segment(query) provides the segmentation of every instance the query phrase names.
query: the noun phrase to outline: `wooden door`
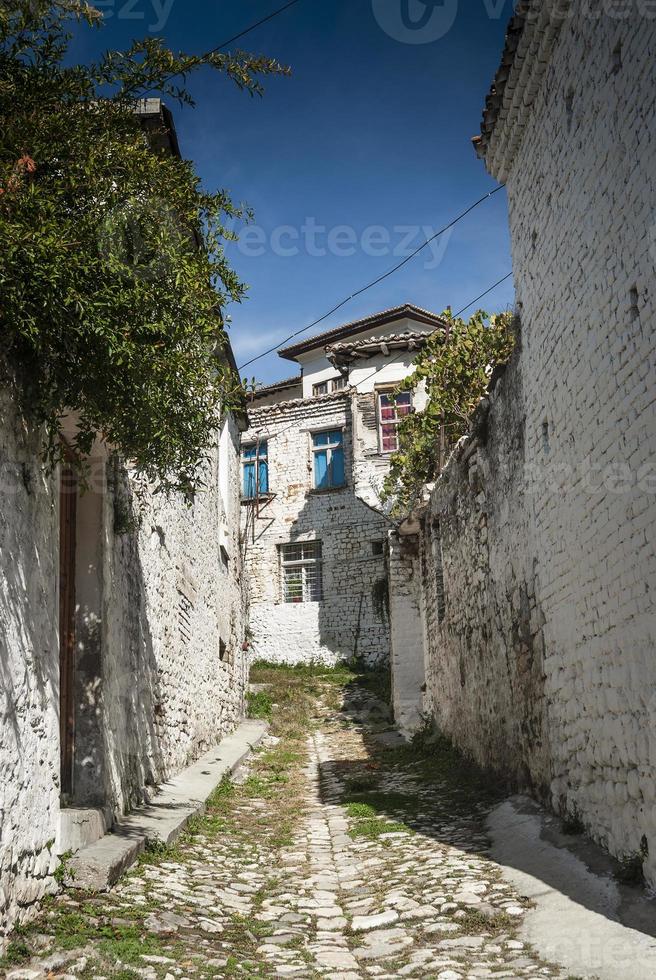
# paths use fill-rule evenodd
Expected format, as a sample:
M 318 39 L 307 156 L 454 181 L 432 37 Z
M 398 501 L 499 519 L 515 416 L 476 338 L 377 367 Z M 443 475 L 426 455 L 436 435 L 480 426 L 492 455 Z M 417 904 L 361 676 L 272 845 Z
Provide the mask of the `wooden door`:
M 71 795 L 73 790 L 73 768 L 75 725 L 74 690 L 75 624 L 75 566 L 77 482 L 73 469 L 64 466 L 61 473 L 60 494 L 60 564 L 59 575 L 60 679 L 60 729 L 61 789 L 62 795 Z

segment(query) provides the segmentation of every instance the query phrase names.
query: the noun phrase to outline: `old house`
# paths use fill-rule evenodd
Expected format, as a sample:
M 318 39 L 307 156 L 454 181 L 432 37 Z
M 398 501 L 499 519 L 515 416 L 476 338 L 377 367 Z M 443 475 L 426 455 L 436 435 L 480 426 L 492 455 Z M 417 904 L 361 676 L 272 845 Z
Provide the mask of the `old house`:
M 297 376 L 256 390 L 249 406 L 250 427 L 242 436 L 242 523 L 250 592 L 250 625 L 254 658 L 290 663 L 359 660 L 371 666 L 387 662 L 389 642 L 384 545 L 389 525 L 379 498 L 383 479 L 388 471 L 390 454 L 397 448 L 397 426 L 402 417 L 423 402 L 419 393 L 413 407 L 411 395 L 391 396 L 396 384 L 411 372 L 414 358 L 428 334 L 444 328 L 441 317 L 408 304 L 355 321 L 280 350 L 279 355 L 301 367 Z
M 134 473 L 99 439 L 89 459 L 89 489 L 80 489 L 73 471 L 64 467 L 46 476 L 40 457 L 41 436 L 22 415 L 8 379 L 0 391 L 0 761 L 0 920 L 4 930 L 20 919 L 35 901 L 52 888 L 60 854 L 92 843 L 126 812 L 156 792 L 156 786 L 210 749 L 243 718 L 247 666 L 244 651 L 244 586 L 239 539 L 239 436 L 246 414 L 224 416 L 205 470 L 205 489 L 190 500 L 153 494 L 142 486 L 137 500 Z M 172 152 L 177 151 L 169 117 L 160 116 L 170 134 Z M 149 109 L 159 116 L 161 107 L 149 99 Z
M 616 856 L 643 868 L 650 883 L 656 883 L 656 686 L 654 579 L 656 573 L 654 467 L 656 449 L 654 252 L 656 92 L 656 21 L 628 7 L 617 17 L 608 9 L 589 16 L 585 5 L 521 3 L 510 27 L 502 63 L 487 101 L 476 149 L 491 175 L 506 183 L 521 337 L 510 364 L 480 408 L 470 436 L 459 444 L 426 507 L 393 538 L 392 596 L 396 699 L 432 714 L 440 728 L 471 756 L 578 821 Z M 411 619 L 422 624 L 411 633 L 404 627 Z

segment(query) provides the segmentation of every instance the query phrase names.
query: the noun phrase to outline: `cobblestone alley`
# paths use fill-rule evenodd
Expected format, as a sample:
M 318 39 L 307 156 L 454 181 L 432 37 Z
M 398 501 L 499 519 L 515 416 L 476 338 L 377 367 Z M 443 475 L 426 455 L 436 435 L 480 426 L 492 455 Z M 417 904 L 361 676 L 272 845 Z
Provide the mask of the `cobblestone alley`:
M 499 868 L 486 857 L 487 843 L 481 823 L 495 799 L 494 790 L 444 746 L 425 752 L 400 745 L 388 724 L 385 708 L 370 690 L 344 673 L 259 669 L 254 678 L 270 685 L 255 697 L 255 709 L 267 712 L 272 701 L 272 735 L 234 782 L 220 785 L 207 811 L 172 848 L 152 848 L 109 895 L 87 896 L 71 890 L 50 901 L 39 920 L 15 937 L 4 959 L 6 976 L 14 980 L 60 977 L 162 980 L 243 976 L 362 978 L 566 977 L 565 973 L 543 961 L 516 936 L 527 902 L 501 879 Z

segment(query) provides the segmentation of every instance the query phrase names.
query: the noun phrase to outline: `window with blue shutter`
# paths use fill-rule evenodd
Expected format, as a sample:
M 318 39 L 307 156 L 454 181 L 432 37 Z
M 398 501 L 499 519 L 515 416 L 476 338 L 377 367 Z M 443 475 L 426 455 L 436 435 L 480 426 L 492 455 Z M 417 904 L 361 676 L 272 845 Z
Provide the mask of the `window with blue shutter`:
M 343 435 L 342 430 L 332 430 L 313 434 L 312 439 L 312 445 L 314 460 L 314 488 L 318 490 L 328 490 L 345 486 L 345 469 Z
M 269 493 L 267 442 L 260 443 L 242 447 L 242 494 L 244 499 L 252 499 L 259 495 Z

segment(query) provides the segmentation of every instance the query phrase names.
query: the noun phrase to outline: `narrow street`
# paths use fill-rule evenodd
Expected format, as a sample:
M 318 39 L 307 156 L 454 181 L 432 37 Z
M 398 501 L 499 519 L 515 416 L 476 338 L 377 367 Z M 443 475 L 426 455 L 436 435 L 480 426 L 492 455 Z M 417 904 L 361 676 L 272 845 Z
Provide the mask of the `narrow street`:
M 526 903 L 501 877 L 499 867 L 486 858 L 487 842 L 481 824 L 498 796 L 446 746 L 408 747 L 398 742 L 369 678 L 355 678 L 347 672 L 258 668 L 252 678 L 265 685 L 254 698 L 254 710 L 271 714 L 272 728 L 264 746 L 233 782 L 219 786 L 206 812 L 172 848 L 153 848 L 110 894 L 89 897 L 72 891 L 51 900 L 40 919 L 16 936 L 5 959 L 5 975 L 13 980 L 65 976 L 113 980 L 276 976 L 350 978 L 408 976 L 454 980 L 467 977 L 566 977 L 516 938 Z

